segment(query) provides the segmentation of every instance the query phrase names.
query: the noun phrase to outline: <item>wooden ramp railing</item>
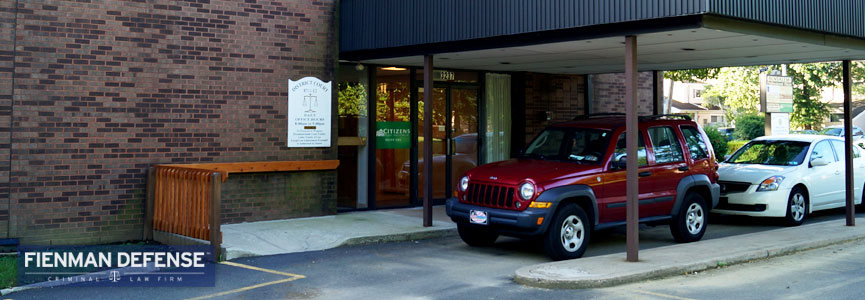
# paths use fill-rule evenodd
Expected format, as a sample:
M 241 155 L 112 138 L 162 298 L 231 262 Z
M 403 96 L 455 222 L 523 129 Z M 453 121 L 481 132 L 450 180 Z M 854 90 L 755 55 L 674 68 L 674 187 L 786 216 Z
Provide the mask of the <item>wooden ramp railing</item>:
M 216 259 L 220 257 L 222 237 L 220 228 L 221 184 L 233 173 L 272 172 L 330 170 L 336 169 L 339 164 L 339 160 L 326 160 L 324 161 L 283 161 L 261 162 L 223 163 L 175 164 L 155 165 L 149 169 L 144 235 L 144 240 L 153 240 L 155 231 L 166 232 L 209 242 L 214 247 Z

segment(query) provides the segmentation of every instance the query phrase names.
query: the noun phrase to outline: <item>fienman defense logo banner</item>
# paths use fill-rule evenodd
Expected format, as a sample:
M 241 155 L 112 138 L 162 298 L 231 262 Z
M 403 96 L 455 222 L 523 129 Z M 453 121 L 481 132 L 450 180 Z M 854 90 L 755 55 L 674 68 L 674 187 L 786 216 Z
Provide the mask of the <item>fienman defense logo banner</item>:
M 127 245 L 111 245 L 107 246 L 61 246 L 19 247 L 18 264 L 18 286 L 34 284 L 43 285 L 100 286 L 144 286 L 148 287 L 165 286 L 169 287 L 188 286 L 215 286 L 215 270 L 212 247 L 208 246 Z

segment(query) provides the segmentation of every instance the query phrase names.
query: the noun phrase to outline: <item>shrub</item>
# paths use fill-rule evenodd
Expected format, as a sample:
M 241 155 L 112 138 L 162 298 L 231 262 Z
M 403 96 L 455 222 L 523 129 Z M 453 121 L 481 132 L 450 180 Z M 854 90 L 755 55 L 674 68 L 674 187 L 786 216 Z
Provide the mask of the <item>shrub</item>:
M 732 154 L 737 150 L 746 144 L 749 141 L 743 140 L 735 140 L 727 142 L 727 145 L 729 153 L 730 154 Z
M 735 122 L 734 138 L 742 140 L 750 140 L 765 135 L 765 129 L 764 116 L 760 114 L 753 114 L 744 114 L 736 117 Z
M 726 138 L 724 134 L 720 132 L 716 126 L 708 126 L 704 128 L 704 129 L 714 150 L 715 156 L 717 160 L 722 161 L 728 150 L 727 142 Z

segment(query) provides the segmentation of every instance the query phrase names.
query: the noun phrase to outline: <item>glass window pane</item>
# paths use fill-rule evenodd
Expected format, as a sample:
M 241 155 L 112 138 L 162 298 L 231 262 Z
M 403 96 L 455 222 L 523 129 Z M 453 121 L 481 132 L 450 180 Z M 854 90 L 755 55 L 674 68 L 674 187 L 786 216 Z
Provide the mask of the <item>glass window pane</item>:
M 833 162 L 837 161 L 832 149 L 828 141 L 820 141 L 814 148 L 811 155 L 810 162 L 818 158 L 826 158 L 828 161 Z
M 682 150 L 672 128 L 664 126 L 665 127 L 657 127 L 649 128 L 648 132 L 652 143 L 655 156 L 655 162 L 658 164 L 663 164 L 675 162 L 680 162 L 684 160 Z
M 613 160 L 618 161 L 627 155 L 626 150 L 626 132 L 622 132 L 619 137 L 617 141 L 616 148 L 614 151 Z M 638 136 L 638 163 L 639 167 L 643 167 L 648 165 L 646 155 L 646 151 L 644 141 L 641 133 Z
M 690 153 L 690 155 L 693 160 L 697 160 L 701 159 L 708 158 L 708 149 L 705 142 L 697 129 L 693 127 L 689 126 L 682 126 L 681 129 Z

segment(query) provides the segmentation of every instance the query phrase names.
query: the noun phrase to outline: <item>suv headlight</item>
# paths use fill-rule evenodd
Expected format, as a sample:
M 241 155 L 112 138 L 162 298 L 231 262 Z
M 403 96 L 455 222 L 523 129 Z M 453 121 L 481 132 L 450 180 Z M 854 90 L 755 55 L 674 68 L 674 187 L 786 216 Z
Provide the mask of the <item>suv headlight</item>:
M 758 192 L 763 191 L 774 191 L 778 190 L 778 189 L 785 178 L 786 177 L 780 176 L 772 176 L 762 181 L 756 191 Z
M 469 183 L 469 179 L 467 176 L 463 176 L 460 181 L 459 187 L 461 191 L 465 192 L 467 189 Z
M 525 200 L 529 200 L 534 195 L 535 191 L 535 187 L 533 183 L 529 182 L 526 182 L 521 185 L 520 184 L 519 191 L 520 197 Z

